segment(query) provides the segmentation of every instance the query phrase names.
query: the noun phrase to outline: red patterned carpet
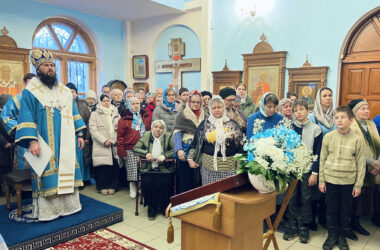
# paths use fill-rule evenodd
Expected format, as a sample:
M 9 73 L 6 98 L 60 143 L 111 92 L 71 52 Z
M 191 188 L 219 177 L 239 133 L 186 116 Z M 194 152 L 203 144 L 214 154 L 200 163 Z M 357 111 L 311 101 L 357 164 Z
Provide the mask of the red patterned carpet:
M 104 228 L 80 237 L 60 244 L 48 249 L 55 250 L 55 249 L 66 250 L 77 250 L 81 249 L 85 250 L 92 249 L 108 249 L 131 250 L 153 250 L 155 249 L 136 241 L 118 233 L 107 228 Z

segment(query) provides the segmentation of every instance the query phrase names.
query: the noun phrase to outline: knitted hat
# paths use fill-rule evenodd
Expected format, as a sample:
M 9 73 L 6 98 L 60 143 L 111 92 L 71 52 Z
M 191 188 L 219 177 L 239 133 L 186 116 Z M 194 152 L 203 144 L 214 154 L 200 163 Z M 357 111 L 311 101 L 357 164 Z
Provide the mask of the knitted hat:
M 236 92 L 233 88 L 229 87 L 224 87 L 226 88 L 221 89 L 219 93 L 219 96 L 223 99 L 224 99 L 229 96 L 233 95 L 236 96 Z
M 67 87 L 70 89 L 76 90 L 75 91 L 77 94 L 77 89 L 75 85 L 72 83 L 67 83 L 66 86 Z
M 351 101 L 350 102 L 347 106 L 352 109 L 353 113 L 355 114 L 361 106 L 365 105 L 369 105 L 367 101 L 368 100 L 362 99 L 355 99 Z
M 89 90 L 86 95 L 86 98 L 91 98 L 96 99 L 96 95 L 95 91 L 91 90 Z
M 36 50 L 32 50 L 30 57 L 30 61 L 34 66 L 37 71 L 38 68 L 41 64 L 49 62 L 54 63 L 53 59 L 53 55 L 48 50 L 40 49 L 34 49 Z

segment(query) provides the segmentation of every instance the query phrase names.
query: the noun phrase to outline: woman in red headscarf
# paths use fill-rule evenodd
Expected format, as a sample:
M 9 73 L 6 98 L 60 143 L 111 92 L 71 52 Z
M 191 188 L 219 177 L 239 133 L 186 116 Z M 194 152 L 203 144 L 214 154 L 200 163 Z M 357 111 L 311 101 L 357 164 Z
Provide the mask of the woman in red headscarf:
M 148 110 L 149 114 L 149 116 L 152 120 L 153 112 L 154 110 L 157 105 L 161 102 L 162 102 L 163 98 L 163 90 L 159 88 L 158 88 L 154 96 L 153 102 L 148 103 L 146 110 Z
M 188 101 L 183 109 L 177 114 L 173 133 L 174 137 L 175 152 L 176 152 L 175 156 L 177 160 L 177 193 L 181 193 L 187 191 L 196 187 L 200 186 L 200 179 L 198 179 L 196 174 L 196 170 L 189 167 L 187 160 L 188 154 L 190 147 L 192 141 L 196 130 L 200 123 L 206 118 L 203 109 L 203 103 L 201 93 L 195 90 L 192 90 L 189 95 Z

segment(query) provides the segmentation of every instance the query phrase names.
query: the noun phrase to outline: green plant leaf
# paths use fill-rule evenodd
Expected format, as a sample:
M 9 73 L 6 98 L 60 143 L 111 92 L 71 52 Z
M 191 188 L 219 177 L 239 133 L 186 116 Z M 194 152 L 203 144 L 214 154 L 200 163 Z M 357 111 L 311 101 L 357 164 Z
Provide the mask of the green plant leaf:
M 267 170 L 263 167 L 259 167 L 260 171 L 260 173 L 266 177 L 267 179 Z
M 280 189 L 282 193 L 285 189 L 287 183 L 286 182 L 284 178 L 281 178 L 279 175 L 278 179 L 280 184 Z
M 277 192 L 279 192 L 280 188 L 279 189 L 279 184 L 276 178 L 274 181 L 273 181 Z

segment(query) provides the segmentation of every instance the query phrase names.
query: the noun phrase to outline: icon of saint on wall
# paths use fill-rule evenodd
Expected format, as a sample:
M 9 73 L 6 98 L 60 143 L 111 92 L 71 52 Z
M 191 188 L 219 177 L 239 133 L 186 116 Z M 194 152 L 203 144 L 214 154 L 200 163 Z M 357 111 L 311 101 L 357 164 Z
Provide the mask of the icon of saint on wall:
M 301 100 L 303 100 L 307 102 L 309 107 L 309 108 L 313 106 L 314 104 L 314 102 L 312 96 L 311 97 L 312 92 L 312 88 L 310 86 L 306 86 L 302 88 L 302 95 Z
M 270 86 L 267 81 L 267 74 L 265 71 L 261 71 L 259 80 L 256 84 L 255 89 L 252 94 L 252 98 L 254 103 L 257 105 L 261 99 L 264 94 L 271 91 Z

